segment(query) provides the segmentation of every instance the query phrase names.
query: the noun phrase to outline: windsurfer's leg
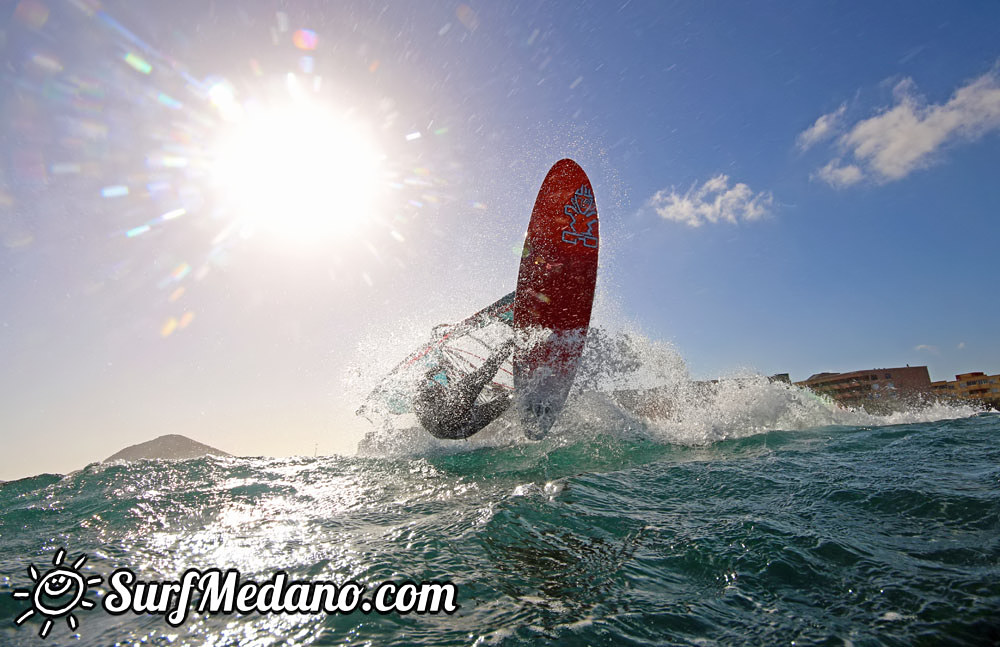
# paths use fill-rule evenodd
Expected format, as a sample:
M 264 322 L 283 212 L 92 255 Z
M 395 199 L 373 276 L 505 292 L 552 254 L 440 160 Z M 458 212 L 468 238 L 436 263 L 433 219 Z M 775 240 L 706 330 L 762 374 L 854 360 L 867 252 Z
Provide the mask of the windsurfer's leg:
M 454 391 L 460 394 L 460 401 L 468 408 L 472 407 L 475 400 L 485 387 L 492 381 L 500 367 L 507 358 L 514 345 L 514 340 L 509 340 L 497 348 L 496 352 L 480 367 L 460 380 L 454 387 Z
M 451 431 L 451 438 L 458 439 L 468 438 L 481 430 L 501 415 L 510 405 L 512 399 L 508 394 L 497 398 L 485 404 L 473 407 L 470 411 L 467 421 L 458 429 Z
M 472 413 L 473 425 L 479 425 L 480 429 L 484 427 L 504 413 L 509 407 L 512 401 L 512 397 L 505 394 L 485 404 L 475 407 Z

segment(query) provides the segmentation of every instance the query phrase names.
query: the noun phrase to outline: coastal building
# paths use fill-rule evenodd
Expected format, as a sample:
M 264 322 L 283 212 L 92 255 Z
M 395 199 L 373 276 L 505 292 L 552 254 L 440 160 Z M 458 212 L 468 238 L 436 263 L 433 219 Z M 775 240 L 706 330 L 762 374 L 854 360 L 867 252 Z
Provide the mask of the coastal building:
M 931 383 L 931 392 L 945 399 L 974 401 L 979 404 L 996 408 L 1000 408 L 1000 375 L 987 375 L 982 371 L 959 374 L 954 381 L 937 381 Z
M 825 395 L 844 405 L 854 407 L 861 406 L 871 409 L 889 409 L 902 402 L 931 393 L 931 383 L 927 366 L 903 367 L 862 370 L 845 373 L 819 373 L 794 384 L 808 388 L 819 394 Z

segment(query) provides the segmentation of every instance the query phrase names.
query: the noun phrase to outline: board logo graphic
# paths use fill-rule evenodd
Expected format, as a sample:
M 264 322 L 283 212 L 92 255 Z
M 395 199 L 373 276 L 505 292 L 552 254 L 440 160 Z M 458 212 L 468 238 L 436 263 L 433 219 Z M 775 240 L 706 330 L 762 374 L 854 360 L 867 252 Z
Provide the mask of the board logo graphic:
M 598 248 L 598 236 L 592 232 L 597 222 L 597 211 L 592 190 L 588 184 L 583 184 L 574 194 L 569 203 L 564 206 L 564 213 L 571 217 L 570 229 L 562 231 L 562 241 L 571 244 L 575 245 L 582 241 L 585 247 Z
M 100 584 L 103 579 L 99 576 L 85 577 L 79 570 L 88 558 L 83 554 L 69 566 L 63 565 L 66 553 L 65 549 L 59 548 L 53 559 L 53 568 L 41 575 L 33 563 L 28 568 L 28 573 L 34 584 L 33 589 L 17 589 L 11 594 L 14 599 L 31 599 L 31 607 L 15 619 L 15 624 L 19 626 L 37 613 L 45 618 L 38 635 L 42 638 L 46 638 L 51 630 L 54 619 L 65 617 L 70 630 L 75 631 L 80 624 L 72 612 L 77 608 L 90 609 L 96 606 L 94 602 L 85 598 L 89 586 Z

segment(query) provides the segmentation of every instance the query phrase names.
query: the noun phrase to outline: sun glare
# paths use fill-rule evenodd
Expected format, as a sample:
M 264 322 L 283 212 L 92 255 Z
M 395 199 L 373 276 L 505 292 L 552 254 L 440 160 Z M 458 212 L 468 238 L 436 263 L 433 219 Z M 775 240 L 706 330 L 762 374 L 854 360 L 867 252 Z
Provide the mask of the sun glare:
M 242 115 L 227 126 L 227 131 L 220 140 L 214 167 L 214 177 L 222 200 L 233 212 L 235 219 L 245 231 L 305 242 L 338 238 L 350 233 L 369 217 L 377 206 L 381 157 L 374 145 L 358 125 L 316 105 L 294 103 L 284 107 L 265 109 Z

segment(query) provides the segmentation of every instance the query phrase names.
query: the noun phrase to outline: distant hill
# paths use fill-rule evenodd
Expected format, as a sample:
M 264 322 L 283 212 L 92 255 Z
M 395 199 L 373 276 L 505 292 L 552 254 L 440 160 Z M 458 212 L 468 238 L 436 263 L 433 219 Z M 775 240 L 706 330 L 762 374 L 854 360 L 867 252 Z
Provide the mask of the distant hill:
M 121 460 L 131 461 L 145 459 L 186 459 L 199 457 L 207 455 L 229 456 L 230 454 L 193 440 L 181 435 L 171 434 L 158 437 L 149 441 L 128 447 L 107 458 L 105 462 Z

